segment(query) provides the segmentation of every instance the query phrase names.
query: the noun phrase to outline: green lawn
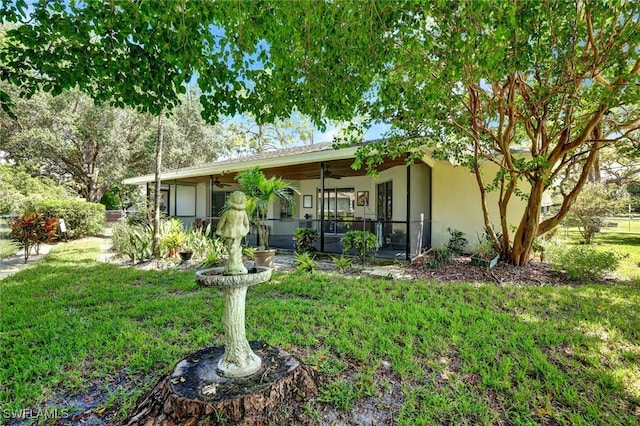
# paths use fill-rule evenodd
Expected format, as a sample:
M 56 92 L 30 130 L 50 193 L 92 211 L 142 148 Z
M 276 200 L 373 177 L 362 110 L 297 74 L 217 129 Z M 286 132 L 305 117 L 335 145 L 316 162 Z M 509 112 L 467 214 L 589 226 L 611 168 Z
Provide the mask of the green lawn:
M 4 259 L 12 255 L 16 254 L 19 249 L 18 245 L 13 242 L 10 238 L 10 230 L 7 221 L 6 216 L 0 216 L 0 260 Z
M 5 239 L 0 239 L 0 260 L 16 254 L 19 250 L 19 246 L 11 240 Z
M 620 278 L 625 279 L 640 277 L 640 220 L 634 220 L 631 224 L 632 232 L 627 232 L 628 226 L 628 220 L 626 221 L 621 218 L 609 218 L 606 222 L 613 223 L 617 223 L 617 227 L 610 227 L 602 228 L 601 232 L 596 233 L 592 242 L 598 249 L 607 250 L 614 250 L 627 257 L 623 259 L 616 273 Z M 563 228 L 556 233 L 559 241 L 575 245 L 581 243 L 582 237 L 577 228 Z
M 319 372 L 320 395 L 305 407 L 311 419 L 330 408 L 349 412 L 362 401 L 394 401 L 398 404 L 379 403 L 399 425 L 466 424 L 565 424 L 584 425 L 639 424 L 635 411 L 640 404 L 640 279 L 605 285 L 536 287 L 400 282 L 322 275 L 277 274 L 270 283 L 250 288 L 247 300 L 247 333 L 250 340 L 261 340 L 290 350 Z M 202 347 L 221 344 L 222 299 L 216 290 L 197 288 L 191 272 L 146 272 L 97 263 L 98 245 L 75 242 L 56 247 L 46 260 L 1 282 L 2 318 L 0 325 L 0 415 L 9 411 L 51 405 L 66 409 L 61 396 L 103 395 L 95 410 L 105 415 L 123 416 L 142 392 L 147 390 L 183 356 Z M 390 374 L 380 367 L 382 361 L 391 362 Z

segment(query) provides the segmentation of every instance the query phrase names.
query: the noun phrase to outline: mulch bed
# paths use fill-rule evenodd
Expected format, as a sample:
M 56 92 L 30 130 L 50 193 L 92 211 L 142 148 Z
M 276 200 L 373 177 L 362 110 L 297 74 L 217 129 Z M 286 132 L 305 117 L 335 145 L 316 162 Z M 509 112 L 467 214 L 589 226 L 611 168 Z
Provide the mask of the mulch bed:
M 540 286 L 547 285 L 571 285 L 577 283 L 568 278 L 565 273 L 553 270 L 549 263 L 533 260 L 526 266 L 515 266 L 501 261 L 494 268 L 488 268 L 471 265 L 469 256 L 458 256 L 453 258 L 450 263 L 433 269 L 424 267 L 425 262 L 431 259 L 430 253 L 416 258 L 408 268 L 416 279 L 430 279 L 442 282 L 486 282 L 499 284 L 511 284 Z

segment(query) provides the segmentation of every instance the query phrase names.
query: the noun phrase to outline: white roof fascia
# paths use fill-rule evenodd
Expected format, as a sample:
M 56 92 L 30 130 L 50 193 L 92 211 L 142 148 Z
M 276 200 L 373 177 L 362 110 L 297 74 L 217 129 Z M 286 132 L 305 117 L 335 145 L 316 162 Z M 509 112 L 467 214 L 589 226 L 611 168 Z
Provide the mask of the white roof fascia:
M 258 166 L 263 169 L 308 163 L 320 161 L 327 161 L 354 158 L 357 147 L 350 147 L 337 150 L 333 149 L 297 154 L 288 156 L 250 159 L 246 161 L 241 160 L 231 163 L 205 165 L 199 168 L 192 168 L 163 172 L 161 174 L 161 181 L 168 181 L 203 176 L 233 173 L 249 169 L 253 167 Z M 148 174 L 122 180 L 123 184 L 144 184 L 155 180 L 155 174 Z

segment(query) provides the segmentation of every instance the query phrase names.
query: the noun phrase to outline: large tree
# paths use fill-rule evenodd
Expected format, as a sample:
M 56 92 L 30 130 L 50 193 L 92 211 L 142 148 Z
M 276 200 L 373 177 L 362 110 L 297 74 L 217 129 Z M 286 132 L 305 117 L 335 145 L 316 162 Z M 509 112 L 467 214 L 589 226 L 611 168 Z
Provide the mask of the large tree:
M 24 166 L 35 175 L 46 176 L 71 185 L 90 202 L 98 202 L 106 190 L 128 175 L 128 166 L 136 171 L 140 170 L 140 162 L 144 161 L 144 142 L 149 131 L 149 119 L 133 111 L 102 106 L 95 106 L 90 98 L 75 90 L 65 92 L 56 97 L 41 93 L 28 100 L 17 99 L 14 107 L 15 119 L 0 118 L 0 150 L 4 151 L 6 158 Z
M 477 178 L 486 228 L 504 258 L 518 265 L 527 264 L 536 238 L 553 228 L 564 218 L 586 182 L 602 148 L 620 141 L 637 138 L 639 124 L 637 106 L 640 99 L 640 52 L 639 3 L 623 1 L 554 1 L 494 2 L 472 1 L 468 2 L 443 2 L 414 9 L 406 19 L 387 29 L 396 45 L 369 104 L 369 121 L 390 122 L 395 127 L 388 141 L 363 148 L 360 153 L 361 162 L 373 165 L 385 154 L 398 155 L 428 145 L 439 155 L 466 165 Z M 543 192 L 559 182 L 570 168 L 579 171 L 572 187 L 565 187 L 558 212 L 540 222 L 540 210 Z M 514 233 L 510 232 L 506 211 L 516 196 L 526 200 L 526 207 Z M 501 224 L 490 223 L 487 196 L 488 191 L 497 191 Z M 489 163 L 498 165 L 498 175 L 484 175 L 482 166 Z
M 525 265 L 535 238 L 559 223 L 575 200 L 601 147 L 618 138 L 624 138 L 637 127 L 637 118 L 625 108 L 638 103 L 638 39 L 638 2 L 618 1 L 440 2 L 434 3 L 385 1 L 215 2 L 81 2 L 54 0 L 34 5 L 27 24 L 10 31 L 8 46 L 0 50 L 0 76 L 21 85 L 25 96 L 42 89 L 55 93 L 76 85 L 99 101 L 128 105 L 159 115 L 179 104 L 178 94 L 185 91 L 184 83 L 197 77 L 205 117 L 213 123 L 222 115 L 252 113 L 261 124 L 301 111 L 322 128 L 327 120 L 362 116 L 365 124 L 377 121 L 393 124 L 396 133 L 388 141 L 362 148 L 361 160 L 373 164 L 382 156 L 415 152 L 429 143 L 446 157 L 458 157 L 477 175 L 487 230 L 511 262 Z M 564 198 L 558 214 L 540 223 L 539 210 L 542 193 L 572 164 L 581 164 L 585 172 Z M 526 198 L 528 205 L 511 241 L 506 216 L 507 206 L 517 195 Z M 489 220 L 486 192 L 492 190 L 500 191 L 498 208 L 504 218 L 496 230 Z M 498 164 L 501 173 L 485 182 L 480 167 L 484 161 Z M 527 148 L 528 157 L 514 156 L 513 147 Z M 19 10 L 8 8 L 10 18 L 19 17 Z M 610 113 L 620 107 L 623 114 Z
M 225 136 L 230 143 L 230 149 L 238 153 L 244 153 L 248 152 L 259 153 L 267 151 L 286 148 L 298 143 L 308 144 L 313 142 L 313 127 L 309 120 L 298 113 L 287 119 L 276 118 L 272 123 L 260 123 L 250 113 L 240 117 L 235 117 L 225 122 L 223 127 Z
M 45 93 L 38 93 L 29 100 L 16 98 L 13 109 L 15 119 L 0 115 L 0 151 L 4 152 L 6 158 L 24 166 L 34 174 L 47 176 L 60 181 L 66 181 L 75 186 L 79 194 L 92 202 L 97 202 L 105 192 L 126 177 L 148 172 L 154 165 L 157 122 L 149 114 L 136 112 L 130 108 L 118 108 L 105 105 L 96 106 L 91 99 L 77 90 L 68 90 L 55 97 Z M 187 96 L 179 96 L 182 102 L 164 122 L 164 144 L 163 167 L 174 168 L 187 167 L 215 160 L 220 154 L 228 151 L 227 142 L 220 127 L 206 124 L 201 116 L 202 108 L 198 102 Z M 8 87 L 5 93 L 12 93 L 16 90 Z

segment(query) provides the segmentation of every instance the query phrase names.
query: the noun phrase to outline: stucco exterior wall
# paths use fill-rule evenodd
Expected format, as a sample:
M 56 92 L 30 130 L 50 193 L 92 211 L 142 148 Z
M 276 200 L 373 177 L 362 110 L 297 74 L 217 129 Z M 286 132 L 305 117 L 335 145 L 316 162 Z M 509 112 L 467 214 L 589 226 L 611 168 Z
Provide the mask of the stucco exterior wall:
M 482 236 L 485 228 L 480 199 L 480 194 L 475 177 L 467 168 L 459 166 L 455 167 L 445 162 L 436 162 L 432 169 L 432 247 L 438 248 L 447 243 L 449 239 L 448 227 L 458 229 L 465 233 L 471 250 L 478 242 L 478 237 Z M 507 214 L 508 225 L 517 225 L 526 206 L 526 202 L 513 195 Z M 500 217 L 497 204 L 498 192 L 489 192 L 487 196 L 487 205 L 493 226 L 500 227 Z M 492 164 L 486 164 L 482 169 L 486 182 L 494 176 L 498 167 Z
M 209 216 L 207 211 L 208 195 L 208 183 L 202 183 L 197 185 L 197 198 L 196 213 L 196 217 L 203 218 Z
M 432 200 L 431 196 L 432 186 L 432 171 L 430 167 L 424 164 L 417 163 L 411 166 L 411 179 L 410 192 L 411 196 L 410 215 L 412 223 L 410 232 L 411 238 L 410 243 L 412 248 L 418 251 L 423 248 L 429 247 L 431 243 L 431 204 Z M 423 214 L 422 233 L 422 241 L 419 242 L 420 218 Z M 414 238 L 419 238 L 415 242 Z

